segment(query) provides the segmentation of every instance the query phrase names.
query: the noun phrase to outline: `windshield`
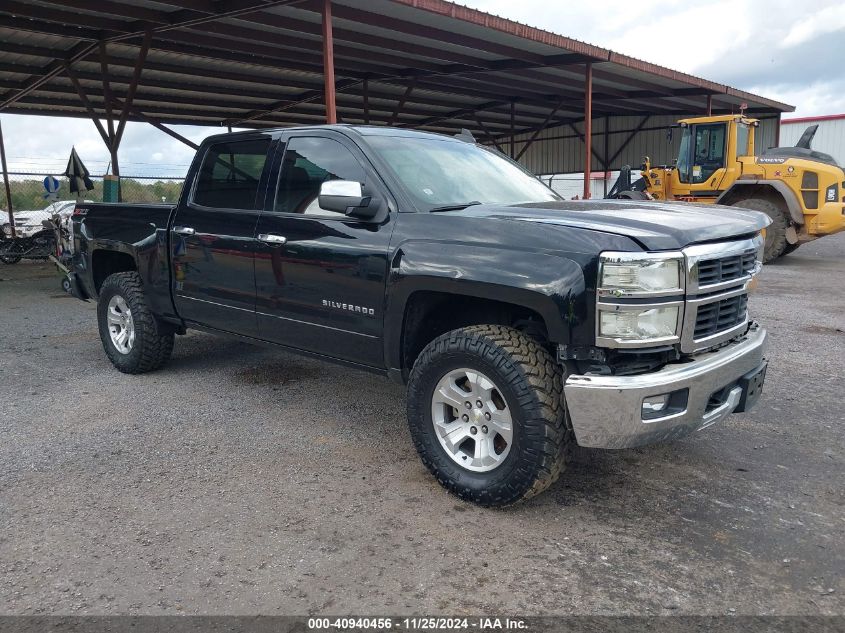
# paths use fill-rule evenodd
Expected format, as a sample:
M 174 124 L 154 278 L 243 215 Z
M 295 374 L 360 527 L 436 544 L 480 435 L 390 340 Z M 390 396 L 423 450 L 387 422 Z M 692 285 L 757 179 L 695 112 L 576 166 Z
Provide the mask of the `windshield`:
M 463 206 L 473 203 L 513 204 L 561 200 L 557 194 L 518 166 L 492 152 L 467 142 L 450 139 L 371 136 L 367 140 L 412 197 L 422 208 L 429 210 L 439 207 Z

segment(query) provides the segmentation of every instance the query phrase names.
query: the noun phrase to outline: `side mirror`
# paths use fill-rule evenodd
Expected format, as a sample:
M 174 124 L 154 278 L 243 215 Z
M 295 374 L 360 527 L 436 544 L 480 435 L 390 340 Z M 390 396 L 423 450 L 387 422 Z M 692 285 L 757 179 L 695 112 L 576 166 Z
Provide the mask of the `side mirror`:
M 378 213 L 379 205 L 372 197 L 364 195 L 362 184 L 354 181 L 335 180 L 323 182 L 320 187 L 318 202 L 321 209 L 342 213 L 350 217 L 365 218 L 372 218 Z

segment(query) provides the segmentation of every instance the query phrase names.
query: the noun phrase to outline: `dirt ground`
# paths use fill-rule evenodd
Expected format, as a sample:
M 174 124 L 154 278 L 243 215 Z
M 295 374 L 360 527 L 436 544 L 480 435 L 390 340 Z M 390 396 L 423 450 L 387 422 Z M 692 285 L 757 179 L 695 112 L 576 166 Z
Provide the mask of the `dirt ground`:
M 764 270 L 750 309 L 770 331 L 768 381 L 759 408 L 676 443 L 626 451 L 577 451 L 564 476 L 549 492 L 525 504 L 505 510 L 486 510 L 464 504 L 441 489 L 417 459 L 406 427 L 403 389 L 385 379 L 195 332 L 177 340 L 173 361 L 161 372 L 135 377 L 119 374 L 106 360 L 97 335 L 94 307 L 61 294 L 55 271 L 42 263 L 0 267 L 0 613 L 9 614 L 679 614 L 845 614 L 845 471 L 844 464 L 845 239 L 844 235 L 813 242 Z

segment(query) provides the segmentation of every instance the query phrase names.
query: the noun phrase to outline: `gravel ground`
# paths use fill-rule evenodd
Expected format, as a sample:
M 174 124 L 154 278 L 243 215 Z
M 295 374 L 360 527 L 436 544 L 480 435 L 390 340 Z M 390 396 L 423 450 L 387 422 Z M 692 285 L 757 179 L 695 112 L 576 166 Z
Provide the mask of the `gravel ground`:
M 441 489 L 418 461 L 406 429 L 403 389 L 379 377 L 198 333 L 178 338 L 172 362 L 160 372 L 137 377 L 120 374 L 105 360 L 96 331 L 94 307 L 61 294 L 55 272 L 45 264 L 0 265 L 0 611 L 6 614 L 414 614 L 845 614 L 845 513 L 843 363 L 845 352 L 845 238 L 844 234 L 810 244 L 764 271 L 751 310 L 770 331 L 770 367 L 764 396 L 756 409 L 680 442 L 623 452 L 578 450 L 563 477 L 549 492 L 525 504 L 505 510 L 486 510 L 464 504 Z

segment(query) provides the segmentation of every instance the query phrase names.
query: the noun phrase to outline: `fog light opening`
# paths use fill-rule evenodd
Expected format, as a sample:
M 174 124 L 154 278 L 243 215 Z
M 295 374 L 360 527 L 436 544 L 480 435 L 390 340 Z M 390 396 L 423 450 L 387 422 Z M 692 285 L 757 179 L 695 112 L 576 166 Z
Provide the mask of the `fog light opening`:
M 651 417 L 655 417 L 655 414 L 659 414 L 665 411 L 668 406 L 670 394 L 666 393 L 655 396 L 650 396 L 643 399 L 642 406 L 642 413 L 644 418 Z
M 652 395 L 645 397 L 642 402 L 641 409 L 641 419 L 646 422 L 656 421 L 673 415 L 685 413 L 688 405 L 689 390 L 685 388 L 667 393 Z

